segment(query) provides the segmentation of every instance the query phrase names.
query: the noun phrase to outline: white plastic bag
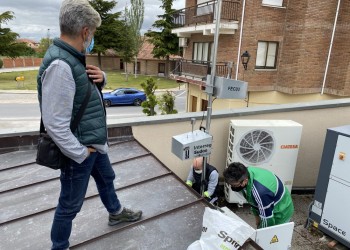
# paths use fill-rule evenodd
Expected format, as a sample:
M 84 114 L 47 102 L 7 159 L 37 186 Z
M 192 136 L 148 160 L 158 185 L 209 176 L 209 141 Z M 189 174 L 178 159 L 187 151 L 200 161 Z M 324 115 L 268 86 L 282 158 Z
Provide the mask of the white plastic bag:
M 199 240 L 198 240 L 194 242 L 189 246 L 188 246 L 187 250 L 200 250 L 204 249 L 202 247 L 201 241 Z
M 192 243 L 186 250 L 214 250 L 218 249 L 223 250 L 235 250 L 240 248 L 244 244 L 247 239 L 253 235 L 254 229 L 248 225 L 248 224 L 241 220 L 230 217 L 224 214 L 219 211 L 206 207 L 203 218 L 203 225 L 202 232 L 201 236 L 199 240 Z

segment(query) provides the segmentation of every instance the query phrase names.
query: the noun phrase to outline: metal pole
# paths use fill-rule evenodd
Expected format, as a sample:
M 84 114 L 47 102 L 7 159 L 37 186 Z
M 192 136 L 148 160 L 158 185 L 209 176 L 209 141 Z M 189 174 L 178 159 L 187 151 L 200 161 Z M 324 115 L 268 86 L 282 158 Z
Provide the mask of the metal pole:
M 210 77 L 210 83 L 209 87 L 213 89 L 214 91 L 215 83 L 216 69 L 218 45 L 219 33 L 221 14 L 221 10 L 222 0 L 218 0 L 217 2 L 216 17 L 216 21 L 214 39 L 214 51 Z M 212 112 L 213 94 L 208 94 L 208 103 L 206 121 L 206 133 L 208 133 L 209 135 L 210 130 L 211 116 Z M 206 171 L 207 160 L 208 156 L 205 156 L 203 160 L 201 184 L 201 195 L 204 196 L 204 192 L 205 192 L 204 188 Z
M 321 91 L 321 95 L 325 94 L 324 93 L 324 90 L 327 76 L 330 59 L 331 53 L 332 51 L 334 38 L 337 24 L 338 17 L 341 0 L 338 0 L 338 4 L 337 6 L 335 18 L 333 28 L 330 44 L 329 49 L 326 65 L 323 82 L 322 85 Z
M 242 11 L 241 24 L 240 31 L 239 44 L 237 58 L 236 69 L 236 73 L 235 80 L 238 80 L 238 75 L 240 60 L 241 46 L 242 42 L 243 30 L 244 19 L 245 13 L 246 0 L 244 0 L 243 3 Z
M 47 34 L 48 44 L 48 48 L 50 45 L 50 29 L 47 29 Z

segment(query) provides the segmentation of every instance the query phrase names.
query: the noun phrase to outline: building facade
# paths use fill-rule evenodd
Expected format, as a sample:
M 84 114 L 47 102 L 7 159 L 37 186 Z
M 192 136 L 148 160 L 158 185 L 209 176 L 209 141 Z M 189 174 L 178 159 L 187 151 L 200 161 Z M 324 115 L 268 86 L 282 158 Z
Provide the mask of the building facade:
M 39 48 L 40 44 L 40 42 L 37 42 L 33 40 L 29 39 L 28 39 L 22 38 L 24 39 L 17 39 L 16 43 L 17 42 L 20 43 L 24 43 L 29 47 L 35 50 L 37 50 Z
M 213 104 L 213 109 L 224 109 L 296 102 L 306 102 L 320 100 L 342 98 L 350 96 L 350 75 L 349 64 L 350 47 L 346 45 L 350 37 L 350 1 L 340 0 L 329 1 L 319 0 L 222 0 L 216 71 L 218 76 L 223 76 L 248 82 L 248 94 L 246 100 L 231 100 L 217 99 Z M 179 70 L 174 72 L 174 78 L 188 83 L 188 111 L 195 111 L 206 110 L 208 96 L 203 91 L 207 72 L 210 72 L 210 63 L 213 58 L 213 47 L 216 19 L 217 1 L 193 0 L 186 0 L 186 8 L 175 12 L 174 20 L 179 26 L 171 32 L 178 34 L 180 44 L 183 48 L 183 59 L 177 63 Z M 247 50 L 250 56 L 246 71 L 242 65 L 240 56 Z
M 107 50 L 106 55 L 101 56 L 101 68 L 105 70 L 119 70 L 124 73 L 127 72 L 131 75 L 135 73 L 135 67 L 137 71 L 137 74 L 154 76 L 158 76 L 162 77 L 165 73 L 166 61 L 165 59 L 157 59 L 152 55 L 153 45 L 145 39 L 141 47 L 137 57 L 137 69 L 135 66 L 135 62 L 133 57 L 132 62 L 128 63 L 123 62 L 123 58 L 122 58 L 113 50 Z M 98 65 L 98 57 L 95 53 L 87 56 L 87 61 L 91 64 Z M 170 61 L 169 68 L 174 68 L 175 61 Z M 175 58 L 175 56 L 171 56 L 171 58 Z

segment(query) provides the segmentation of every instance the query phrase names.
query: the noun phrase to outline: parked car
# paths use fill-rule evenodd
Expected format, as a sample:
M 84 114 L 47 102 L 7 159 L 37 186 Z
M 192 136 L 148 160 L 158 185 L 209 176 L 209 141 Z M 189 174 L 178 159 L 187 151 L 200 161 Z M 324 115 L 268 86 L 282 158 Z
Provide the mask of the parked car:
M 103 97 L 104 101 L 106 107 L 109 107 L 113 105 L 122 104 L 132 104 L 136 106 L 140 106 L 142 102 L 146 100 L 146 96 L 144 92 L 138 90 L 133 88 L 119 88 L 112 91 L 113 92 L 103 93 Z

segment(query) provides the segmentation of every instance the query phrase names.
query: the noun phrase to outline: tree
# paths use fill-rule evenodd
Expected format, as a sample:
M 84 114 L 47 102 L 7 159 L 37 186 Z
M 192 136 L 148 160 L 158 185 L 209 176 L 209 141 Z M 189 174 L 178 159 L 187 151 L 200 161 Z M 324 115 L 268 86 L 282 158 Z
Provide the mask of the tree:
M 25 47 L 24 49 L 23 47 L 23 49 L 19 55 L 20 56 L 33 56 L 37 53 L 36 52 L 33 48 L 26 46 L 28 45 L 24 43 Z
M 14 18 L 14 13 L 10 11 L 7 11 L 0 14 L 0 56 L 8 56 L 12 58 L 18 57 L 22 55 L 27 55 L 32 53 L 33 52 L 31 48 L 27 47 L 28 46 L 24 43 L 17 43 L 16 41 L 19 36 L 17 33 L 13 32 L 8 28 L 2 28 L 1 24 L 6 23 Z
M 149 40 L 154 46 L 152 53 L 156 58 L 165 58 L 166 60 L 165 76 L 168 77 L 169 75 L 169 56 L 174 55 L 178 53 L 178 39 L 176 35 L 171 33 L 171 29 L 176 28 L 176 26 L 173 21 L 172 15 L 175 10 L 172 9 L 173 0 L 162 0 L 163 5 L 161 6 L 165 12 L 163 15 L 159 15 L 158 18 L 152 26 L 153 27 L 161 30 L 160 32 L 156 31 L 150 31 L 144 34 L 149 38 Z
M 126 17 L 124 14 L 124 18 L 123 27 L 120 34 L 121 40 L 120 48 L 118 52 L 118 53 L 122 59 L 123 60 L 125 73 L 126 81 L 128 81 L 128 71 L 127 64 L 131 62 L 134 55 L 134 47 L 133 43 L 132 34 L 130 27 L 127 24 Z
M 130 28 L 131 35 L 130 37 L 132 40 L 134 57 L 135 61 L 134 72 L 135 70 L 135 79 L 137 76 L 137 57 L 143 43 L 143 39 L 142 39 L 140 31 L 143 23 L 144 15 L 144 1 L 142 0 L 131 0 L 131 5 L 130 9 L 125 8 L 125 14 L 127 23 Z
M 45 54 L 50 45 L 51 44 L 53 43 L 53 39 L 47 38 L 43 38 L 40 40 L 40 44 L 38 49 L 37 56 L 43 58 Z
M 158 87 L 156 83 L 153 78 L 148 78 L 146 81 L 146 82 L 141 83 L 141 87 L 142 87 L 146 95 L 146 101 L 142 102 L 141 106 L 143 107 L 143 113 L 144 113 L 148 116 L 152 116 L 156 115 L 155 108 L 155 107 L 157 104 L 157 99 L 155 95 L 155 91 Z
M 101 26 L 96 30 L 94 38 L 95 43 L 94 48 L 92 52 L 98 54 L 98 61 L 100 69 L 101 67 L 101 54 L 106 54 L 107 49 L 113 49 L 117 51 L 120 50 L 121 40 L 120 33 L 124 26 L 123 22 L 119 19 L 121 12 L 110 13 L 115 7 L 117 3 L 113 0 L 112 1 L 98 0 L 90 0 L 89 2 L 96 11 L 100 14 L 102 21 Z
M 166 91 L 166 93 L 162 94 L 158 100 L 159 107 L 162 112 L 161 113 L 162 115 L 167 114 L 176 114 L 179 112 L 175 109 L 175 98 L 170 91 Z

